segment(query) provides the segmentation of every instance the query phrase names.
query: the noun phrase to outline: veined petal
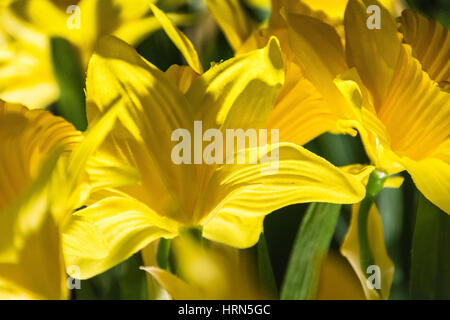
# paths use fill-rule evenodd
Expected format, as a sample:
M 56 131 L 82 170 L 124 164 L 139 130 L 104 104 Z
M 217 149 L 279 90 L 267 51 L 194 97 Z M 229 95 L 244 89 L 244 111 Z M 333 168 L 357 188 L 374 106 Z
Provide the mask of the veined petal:
M 155 16 L 161 24 L 166 33 L 176 46 L 181 52 L 185 58 L 188 64 L 199 74 L 203 74 L 203 69 L 200 60 L 196 51 L 193 45 L 187 37 L 180 31 L 166 14 L 151 3 L 150 6 Z
M 404 45 L 401 49 L 395 73 L 388 94 L 382 104 L 377 107 L 377 115 L 385 126 L 390 138 L 392 149 L 399 154 L 417 160 L 423 159 L 432 153 L 450 134 L 450 93 L 446 92 L 422 70 L 420 63 L 413 57 L 409 46 Z
M 274 105 L 275 98 L 278 90 L 284 82 L 284 68 L 278 40 L 272 37 L 265 48 L 241 55 L 214 66 L 194 82 L 186 95 L 191 105 L 196 108 L 196 119 L 203 119 L 203 126 L 210 128 L 258 128 L 263 127 Z
M 355 129 L 351 128 L 341 127 L 339 123 L 339 118 L 335 110 L 329 106 L 321 94 L 311 82 L 303 74 L 299 66 L 288 60 L 286 71 L 286 82 L 279 92 L 277 97 L 275 109 L 271 113 L 266 125 L 269 129 L 279 129 L 279 139 L 283 142 L 292 142 L 299 145 L 303 145 L 325 132 L 353 133 Z
M 419 161 L 415 161 L 404 156 L 401 160 L 406 169 L 412 178 L 417 187 L 426 198 L 442 210 L 448 214 L 450 214 L 450 164 L 440 159 L 430 157 Z
M 20 170 L 9 169 L 23 176 L 32 177 L 36 175 L 40 166 L 42 165 L 42 161 L 52 149 L 59 147 L 63 147 L 65 151 L 71 151 L 82 139 L 82 135 L 69 123 L 62 118 L 53 115 L 47 111 L 35 110 L 30 110 L 20 105 L 5 103 L 0 100 L 0 138 L 0 147 L 3 155 L 8 153 L 9 157 L 2 157 L 0 161 L 5 161 L 1 167 L 6 169 L 9 168 L 17 168 Z M 0 186 L 1 190 L 7 190 L 7 185 L 14 186 L 24 185 L 5 180 Z M 0 207 L 4 203 L 0 200 Z M 13 148 L 7 150 L 8 146 Z M 11 150 L 17 150 L 12 153 Z
M 325 102 L 329 106 L 326 112 L 342 118 L 353 118 L 353 107 L 345 98 L 335 83 L 335 79 L 348 69 L 345 59 L 344 51 L 339 37 L 336 31 L 330 26 L 319 20 L 309 16 L 301 15 L 288 14 L 287 17 L 289 28 L 289 40 L 291 47 L 304 71 L 305 76 L 317 89 L 322 96 Z
M 400 39 L 397 33 L 397 27 L 388 11 L 376 1 L 370 1 L 350 0 L 347 7 L 345 14 L 346 46 L 347 57 L 350 67 L 356 67 L 365 85 L 373 95 L 376 108 L 385 99 L 388 93 L 398 59 L 401 46 Z M 367 10 L 369 4 L 377 3 L 381 9 L 381 29 L 374 29 L 372 30 L 367 27 L 367 21 L 368 17 Z
M 229 43 L 235 51 L 239 50 L 241 46 L 245 41 L 257 27 L 256 23 L 251 18 L 245 11 L 239 0 L 205 0 L 209 10 L 224 33 Z
M 381 287 L 379 291 L 374 288 L 370 289 L 367 284 L 367 279 L 368 275 L 367 270 L 362 270 L 360 260 L 360 247 L 358 231 L 358 218 L 359 204 L 352 206 L 352 216 L 349 229 L 341 248 L 341 252 L 348 260 L 357 274 L 366 295 L 367 299 L 388 299 L 392 282 L 394 271 L 394 266 L 386 251 L 384 240 L 382 222 L 376 206 L 374 204 L 369 212 L 368 221 L 368 237 L 370 246 L 374 260 L 374 264 L 380 268 L 380 273 L 381 279 L 380 283 Z
M 250 219 L 266 215 L 278 209 L 291 204 L 309 202 L 354 203 L 359 201 L 364 197 L 365 191 L 361 180 L 363 175 L 351 175 L 335 167 L 325 160 L 294 144 L 283 143 L 279 145 L 273 145 L 269 147 L 272 153 L 278 152 L 279 160 L 275 160 L 253 164 L 258 152 L 260 159 L 269 153 L 268 149 L 263 148 L 255 149 L 246 149 L 247 164 L 227 164 L 218 168 L 206 190 L 212 190 L 204 198 L 208 200 L 203 203 L 205 212 L 212 212 L 205 219 L 203 223 L 211 238 L 215 237 L 219 241 L 219 237 L 231 245 L 232 239 L 225 239 L 221 230 L 213 224 L 208 230 L 208 224 L 218 217 L 216 223 L 224 225 L 235 222 L 234 232 L 248 232 L 240 238 L 249 240 L 245 244 L 235 239 L 233 245 L 242 247 L 254 244 L 255 238 L 254 231 L 249 228 L 244 228 L 245 224 L 252 224 L 257 227 L 262 220 Z M 221 233 L 216 236 L 210 232 L 215 229 Z
M 112 103 L 118 102 L 122 107 L 117 123 L 99 151 L 117 159 L 125 165 L 138 168 L 141 179 L 141 186 L 136 190 L 127 190 L 141 201 L 146 203 L 157 212 L 163 212 L 168 215 L 181 213 L 181 207 L 190 208 L 194 199 L 184 190 L 195 190 L 188 184 L 193 183 L 196 167 L 185 164 L 175 165 L 171 158 L 172 146 L 172 133 L 177 129 L 185 129 L 193 133 L 193 119 L 189 111 L 190 107 L 184 96 L 166 76 L 166 75 L 144 59 L 129 45 L 114 37 L 105 37 L 100 42 L 89 64 L 87 80 L 87 110 L 88 120 L 92 121 Z
M 400 19 L 400 30 L 403 35 L 403 39 L 407 44 L 411 45 L 413 54 L 420 62 L 424 70 L 429 74 L 432 79 L 440 84 L 444 88 L 450 89 L 450 37 L 449 30 L 437 21 L 429 19 L 421 15 L 410 10 L 404 10 Z
M 77 229 L 70 227 L 71 221 L 69 220 L 63 234 L 64 254 L 67 265 L 77 265 L 80 269 L 80 279 L 86 279 L 105 271 L 126 259 L 143 248 L 151 242 L 162 237 L 174 237 L 177 231 L 176 223 L 160 216 L 143 204 L 135 200 L 124 198 L 108 198 L 77 212 L 73 217 L 78 225 Z M 87 242 L 86 238 L 95 239 L 103 239 L 107 255 L 97 253 L 97 248 L 102 248 L 102 241 Z M 99 234 L 92 238 L 92 230 L 98 230 Z M 72 248 L 76 247 L 82 251 L 77 251 Z

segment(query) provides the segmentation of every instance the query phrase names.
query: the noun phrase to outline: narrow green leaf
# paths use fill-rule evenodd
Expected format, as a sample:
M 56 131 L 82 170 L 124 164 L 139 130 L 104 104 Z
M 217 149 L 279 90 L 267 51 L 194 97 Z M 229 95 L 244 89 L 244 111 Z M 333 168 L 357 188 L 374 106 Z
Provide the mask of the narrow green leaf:
M 281 291 L 281 300 L 301 300 L 314 299 L 316 295 L 321 269 L 322 262 L 327 254 L 339 215 L 342 205 L 322 203 L 312 203 L 309 207 L 303 220 L 296 238 Z
M 87 125 L 86 110 L 85 105 L 84 82 L 83 70 L 78 57 L 77 53 L 71 44 L 65 39 L 54 36 L 51 40 L 51 49 L 54 74 L 59 87 L 60 93 L 59 99 L 57 103 L 57 110 L 60 116 L 64 117 L 68 121 L 72 123 L 78 130 L 86 131 Z
M 121 264 L 120 283 L 120 298 L 124 300 L 147 300 L 147 290 L 146 275 L 139 269 L 143 264 L 142 257 L 140 253 L 136 253 L 131 257 L 123 263 Z
M 423 195 L 419 194 L 415 228 L 413 238 L 410 289 L 412 299 L 450 299 L 450 217 L 426 199 Z
M 278 298 L 278 291 L 274 276 L 266 241 L 265 235 L 262 233 L 259 241 L 257 245 L 257 256 L 258 272 L 259 280 L 262 286 L 267 293 L 273 298 Z

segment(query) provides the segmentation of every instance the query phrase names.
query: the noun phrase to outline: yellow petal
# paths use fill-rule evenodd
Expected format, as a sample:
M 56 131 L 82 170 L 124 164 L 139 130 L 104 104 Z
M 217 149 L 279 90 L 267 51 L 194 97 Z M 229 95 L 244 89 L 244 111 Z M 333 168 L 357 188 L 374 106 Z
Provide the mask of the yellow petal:
M 205 231 L 210 238 L 239 247 L 247 247 L 253 245 L 257 240 L 256 234 L 260 229 L 262 220 L 255 219 L 288 205 L 307 202 L 354 203 L 360 201 L 364 196 L 365 192 L 360 175 L 351 175 L 335 167 L 325 160 L 298 146 L 291 144 L 284 143 L 277 146 L 271 146 L 273 152 L 279 152 L 279 161 L 269 161 L 264 163 L 240 165 L 236 164 L 222 165 L 213 176 L 207 188 L 208 192 L 205 196 L 204 211 L 211 212 L 210 216 L 204 221 Z M 217 226 L 227 227 L 230 233 L 226 233 Z M 261 158 L 266 152 L 262 147 L 259 151 Z M 247 149 L 247 156 L 251 157 L 252 149 Z M 207 226 L 216 220 L 217 225 Z M 256 231 L 246 226 L 251 224 Z M 241 233 L 240 237 L 233 236 Z M 218 234 L 212 234 L 215 230 Z
M 448 214 L 450 214 L 450 164 L 440 159 L 430 157 L 419 161 L 415 161 L 406 157 L 401 159 L 403 164 L 412 178 L 417 187 L 426 198 L 442 210 Z
M 423 68 L 430 76 L 433 80 L 443 85 L 449 85 L 450 79 L 450 36 L 448 28 L 447 28 L 435 20 L 431 20 L 421 15 L 410 10 L 404 10 L 400 19 L 400 31 L 403 33 L 404 41 L 412 47 L 414 56 L 419 60 Z
M 367 13 L 367 5 L 360 0 L 350 0 L 347 7 L 345 15 L 346 45 L 347 58 L 350 66 L 356 67 L 366 87 L 372 92 L 376 105 L 383 101 L 387 95 L 398 59 L 400 48 L 400 40 L 397 34 L 397 28 L 390 14 L 384 7 L 380 6 L 381 10 L 381 29 L 368 29 L 366 20 L 370 17 Z
M 278 40 L 272 37 L 266 47 L 234 58 L 213 67 L 197 79 L 192 85 L 186 95 L 191 105 L 196 108 L 197 119 L 203 119 L 203 128 L 219 127 L 224 128 L 258 128 L 263 127 L 273 107 L 276 94 L 284 81 L 284 68 Z
M 358 216 L 359 204 L 352 206 L 352 216 L 349 229 L 341 248 L 341 252 L 348 260 L 357 274 L 362 286 L 367 299 L 388 299 L 392 282 L 394 270 L 394 266 L 387 253 L 384 241 L 382 222 L 376 206 L 374 204 L 369 212 L 368 221 L 368 234 L 369 244 L 374 260 L 374 264 L 379 267 L 381 279 L 380 280 L 380 288 L 378 291 L 376 288 L 370 289 L 367 283 L 367 278 L 373 274 L 373 271 L 362 270 L 360 259 L 360 245 L 358 231 Z
M 335 83 L 335 79 L 346 71 L 348 67 L 345 61 L 344 51 L 339 36 L 332 27 L 317 19 L 303 15 L 288 14 L 287 18 L 289 26 L 289 40 L 291 47 L 304 71 L 305 76 L 315 87 L 321 95 L 328 106 L 323 112 L 335 117 L 346 118 L 353 118 L 353 106 L 349 104 L 347 100 Z
M 263 229 L 263 223 L 265 216 L 253 216 L 247 217 L 242 215 L 230 213 L 223 210 L 217 214 L 211 219 L 206 222 L 203 228 L 203 236 L 207 239 L 226 244 L 238 248 L 249 248 L 258 242 Z
M 111 34 L 115 36 L 134 46 L 136 46 L 144 40 L 150 34 L 160 29 L 161 28 L 161 24 L 155 16 L 151 16 L 149 17 L 143 17 L 139 19 L 135 19 L 127 21 L 119 26 L 120 27 Z M 174 24 L 178 26 L 191 25 L 195 18 L 194 14 L 168 13 L 167 16 Z M 147 0 L 144 7 L 149 8 Z M 131 5 L 133 3 L 128 1 Z
M 332 251 L 331 250 L 323 263 L 316 298 L 318 300 L 364 300 L 365 296 L 355 272 L 353 270 L 348 262 L 340 255 Z
M 315 87 L 302 73 L 299 67 L 295 64 L 287 61 L 286 78 L 286 82 L 279 92 L 277 97 L 275 109 L 271 113 L 266 125 L 270 129 L 279 129 L 279 140 L 285 142 L 292 142 L 299 145 L 303 145 L 325 132 L 336 130 L 336 124 L 337 118 L 327 104 L 320 93 Z
M 193 82 L 198 78 L 198 74 L 190 67 L 186 66 L 172 65 L 165 73 L 167 77 L 181 92 L 186 93 L 189 89 Z
M 0 263 L 0 297 L 3 299 L 68 299 L 67 278 L 64 269 L 64 262 L 61 254 L 59 229 L 53 220 L 51 215 L 47 213 L 46 218 L 37 231 L 29 234 L 26 242 L 20 253 L 19 260 L 15 264 Z
M 89 65 L 87 79 L 87 113 L 89 122 L 96 118 L 111 104 L 116 102 L 123 107 L 114 128 L 99 151 L 115 158 L 124 165 L 137 168 L 141 178 L 141 186 L 125 190 L 141 201 L 146 203 L 157 212 L 163 212 L 168 215 L 181 212 L 182 202 L 188 207 L 193 200 L 185 191 L 195 189 L 188 185 L 194 181 L 195 166 L 173 164 L 171 157 L 172 146 L 171 139 L 174 130 L 183 128 L 193 132 L 193 119 L 189 111 L 190 107 L 184 96 L 166 76 L 166 75 L 144 59 L 129 45 L 114 37 L 105 37 L 99 43 Z
M 2 239 L 0 243 L 0 256 L 4 255 L 4 247 L 9 247 L 13 243 L 16 249 L 20 249 L 28 233 L 38 230 L 44 218 L 48 213 L 48 208 L 46 191 L 55 165 L 62 151 L 70 151 L 81 139 L 81 133 L 75 130 L 73 126 L 61 118 L 53 116 L 50 112 L 37 110 L 31 111 L 24 107 L 17 105 L 6 104 L 0 101 L 0 154 L 9 156 L 0 156 L 0 217 L 5 220 L 1 224 L 4 230 L 0 232 Z
M 236 51 L 239 50 L 242 45 L 256 28 L 256 24 L 245 11 L 239 0 L 205 0 L 208 8 L 225 35 L 232 48 Z
M 170 297 L 166 290 L 163 289 L 156 280 L 150 273 L 146 274 L 147 285 L 148 299 L 151 300 L 169 300 Z M 146 267 L 144 268 L 153 267 L 157 267 L 157 255 L 159 240 L 155 240 L 155 241 L 151 243 L 141 250 L 142 260 L 143 258 L 143 263 Z
M 403 46 L 400 51 L 399 59 L 389 92 L 382 104 L 377 107 L 378 118 L 382 121 L 389 135 L 392 150 L 399 154 L 418 160 L 422 159 L 430 155 L 450 134 L 449 120 L 450 116 L 450 94 L 441 89 L 436 82 L 431 79 L 427 73 L 423 71 L 419 62 L 413 57 L 409 46 Z
M 138 201 L 124 198 L 108 198 L 77 212 L 73 217 L 78 225 L 76 228 L 70 228 L 71 221 L 66 222 L 68 226 L 64 231 L 63 237 L 64 241 L 64 254 L 67 266 L 74 265 L 80 267 L 80 279 L 86 279 L 105 271 L 126 259 L 143 248 L 151 242 L 161 237 L 173 237 L 178 228 L 175 224 L 160 216 Z M 102 238 L 106 247 L 106 256 L 97 252 L 98 247 L 102 248 L 102 242 L 97 241 L 91 242 L 85 241 L 88 237 L 92 239 Z M 92 236 L 92 230 L 98 230 L 101 236 Z M 76 246 L 80 251 L 73 250 Z
M 197 300 L 202 299 L 202 295 L 194 288 L 182 280 L 171 273 L 165 270 L 155 267 L 142 267 L 141 269 L 146 271 L 151 274 L 166 291 L 171 295 L 173 299 L 178 300 Z
M 175 45 L 181 52 L 185 58 L 188 64 L 199 74 L 203 74 L 203 69 L 200 61 L 196 51 L 193 45 L 187 37 L 180 31 L 166 14 L 151 3 L 150 6 L 154 14 L 169 37 Z

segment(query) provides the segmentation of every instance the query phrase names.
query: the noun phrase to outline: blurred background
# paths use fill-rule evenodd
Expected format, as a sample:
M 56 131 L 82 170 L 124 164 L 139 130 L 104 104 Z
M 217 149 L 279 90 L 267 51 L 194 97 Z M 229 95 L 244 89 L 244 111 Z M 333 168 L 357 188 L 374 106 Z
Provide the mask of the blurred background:
M 385 240 L 388 252 L 395 265 L 395 272 L 390 299 L 409 299 L 410 253 L 418 194 L 408 174 L 404 174 L 405 181 L 400 189 L 384 189 L 378 197 L 377 203 L 383 222 Z M 203 0 L 161 0 L 156 4 L 166 12 L 191 13 L 193 18 L 182 28 L 197 48 L 205 69 L 209 68 L 210 62 L 225 60 L 233 56 L 233 52 L 224 36 L 207 13 Z M 81 289 L 72 291 L 72 299 L 147 299 L 145 272 L 138 269 L 143 263 L 139 253 L 128 260 L 101 275 L 88 280 L 81 281 Z M 268 249 L 276 281 L 277 287 L 281 286 L 293 244 L 308 205 L 295 205 L 282 209 L 266 218 L 264 226 Z M 331 246 L 331 252 L 323 267 L 318 298 L 332 298 L 336 299 L 355 298 L 363 298 L 362 292 L 355 274 L 347 286 L 337 285 L 331 286 L 332 290 L 321 290 L 325 283 L 338 282 L 345 272 L 351 274 L 350 265 L 337 253 L 347 231 L 350 219 L 350 206 L 344 206 L 339 218 Z M 369 163 L 358 137 L 340 136 L 325 134 L 305 146 L 338 166 L 355 163 Z M 136 48 L 139 53 L 162 70 L 166 70 L 171 64 L 183 64 L 183 57 L 161 29 L 148 37 Z M 450 0 L 407 0 L 407 6 L 437 20 L 448 27 L 450 26 Z M 270 16 L 270 7 L 254 7 L 251 0 L 241 0 L 250 15 L 256 20 L 262 22 Z M 338 268 L 328 268 L 328 263 L 338 264 Z M 251 256 L 255 248 L 244 250 Z

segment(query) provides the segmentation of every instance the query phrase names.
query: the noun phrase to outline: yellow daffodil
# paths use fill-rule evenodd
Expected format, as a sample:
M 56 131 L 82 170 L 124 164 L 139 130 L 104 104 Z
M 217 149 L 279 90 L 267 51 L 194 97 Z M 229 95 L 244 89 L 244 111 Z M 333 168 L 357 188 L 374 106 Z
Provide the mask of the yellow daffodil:
M 250 260 L 242 251 L 223 245 L 215 243 L 202 244 L 184 235 L 172 242 L 173 250 L 177 265 L 177 275 L 156 266 L 146 266 L 141 268 L 150 274 L 170 295 L 175 300 L 197 299 L 202 300 L 231 300 L 268 299 L 267 295 L 258 287 L 257 272 Z
M 365 193 L 358 175 L 347 174 L 316 155 L 292 143 L 282 143 L 235 150 L 232 163 L 193 164 L 183 163 L 177 164 L 172 160 L 173 132 L 182 128 L 195 135 L 195 121 L 201 121 L 203 130 L 214 129 L 224 133 L 229 129 L 265 128 L 276 95 L 284 80 L 284 69 L 278 40 L 272 37 L 264 47 L 213 66 L 203 74 L 197 54 L 190 42 L 161 11 L 152 6 L 155 14 L 191 66 L 187 67 L 172 66 L 165 74 L 138 55 L 133 48 L 117 38 L 107 37 L 101 40 L 89 64 L 87 78 L 87 108 L 88 120 L 98 116 L 113 101 L 120 101 L 123 107 L 118 123 L 96 155 L 99 162 L 135 169 L 123 170 L 121 179 L 129 181 L 138 177 L 139 183 L 119 188 L 104 188 L 92 194 L 88 207 L 77 212 L 73 217 L 88 230 L 97 230 L 103 241 L 79 244 L 77 253 L 71 248 L 64 251 L 67 261 L 80 267 L 82 279 L 89 278 L 110 268 L 159 238 L 175 238 L 184 228 L 201 227 L 205 238 L 240 248 L 250 247 L 259 240 L 264 216 L 281 207 L 295 203 L 316 201 L 320 202 L 353 203 L 360 201 Z M 235 158 L 244 155 L 249 159 L 258 160 L 274 152 L 279 154 L 279 160 L 272 160 L 265 163 L 243 164 Z M 81 229 L 67 231 L 64 236 L 74 240 L 86 238 Z M 107 249 L 107 256 L 96 255 L 96 246 Z M 91 175 L 108 177 L 100 170 L 92 170 Z M 267 172 L 263 169 L 277 165 L 279 170 Z
M 314 18 L 292 14 L 287 15 L 290 43 L 307 77 L 319 91 L 328 106 L 326 113 L 330 112 L 343 123 L 358 130 L 368 155 L 374 166 L 390 175 L 407 170 L 417 187 L 429 200 L 446 212 L 450 214 L 450 186 L 449 141 L 450 97 L 448 91 L 450 42 L 447 29 L 438 23 L 406 10 L 400 19 L 402 35 L 398 30 L 388 11 L 375 1 L 363 1 L 350 0 L 345 15 L 346 49 L 342 47 L 337 32 L 330 26 Z M 361 270 L 359 259 L 359 239 L 357 235 L 358 209 L 354 210 L 350 230 L 341 250 L 347 256 L 360 277 L 368 297 L 378 297 L 387 298 L 392 277 L 392 264 L 384 249 L 381 223 L 375 206 L 369 213 L 369 231 L 372 251 L 382 268 L 384 286 L 380 292 L 366 291 L 366 270 Z M 369 29 L 366 24 L 368 18 L 367 9 L 368 4 L 377 4 L 381 9 L 381 29 Z
M 15 0 L 7 4 L 0 6 L 0 98 L 12 102 L 22 103 L 32 108 L 39 108 L 44 107 L 55 101 L 59 95 L 59 91 L 55 81 L 51 63 L 50 44 L 50 37 L 61 37 L 69 41 L 78 51 L 82 67 L 86 67 L 96 43 L 99 38 L 108 34 L 112 34 L 132 44 L 137 44 L 149 33 L 159 28 L 159 24 L 154 17 L 148 15 L 150 9 L 149 4 L 152 0 L 135 0 L 131 1 L 117 0 L 91 0 L 71 1 L 49 0 Z M 181 19 L 177 14 L 176 19 Z
M 450 53 L 448 29 L 436 22 L 432 21 L 406 10 L 402 18 L 402 29 L 408 39 L 403 43 L 396 26 L 387 11 L 383 7 L 381 29 L 369 30 L 366 25 L 367 14 L 365 5 L 361 2 L 351 0 L 347 9 L 345 22 L 346 30 L 346 52 L 339 44 L 337 36 L 333 29 L 320 21 L 305 16 L 289 15 L 291 45 L 300 60 L 309 79 L 315 83 L 330 106 L 346 109 L 349 116 L 345 120 L 350 122 L 360 133 L 368 155 L 378 169 L 393 174 L 406 170 L 410 173 L 419 190 L 431 201 L 446 212 L 450 212 L 450 196 L 448 152 L 449 136 L 450 99 L 446 87 L 449 76 L 449 60 L 445 58 Z M 437 41 L 424 53 L 424 46 L 421 41 L 424 32 L 436 33 Z M 422 67 L 420 59 L 422 54 L 426 54 L 426 67 Z
M 50 212 L 48 191 L 53 169 L 60 154 L 59 149 L 64 153 L 69 153 L 81 138 L 81 134 L 62 118 L 56 117 L 45 111 L 31 111 L 24 107 L 0 102 L 0 245 L 0 299 L 58 299 L 67 298 L 68 291 L 66 285 L 65 270 L 61 249 L 58 222 Z
M 301 65 L 301 60 L 293 53 L 288 40 L 288 25 L 280 13 L 298 14 L 311 16 L 331 24 L 343 33 L 343 20 L 345 8 L 349 0 L 325 0 L 321 1 L 297 0 L 273 0 L 270 20 L 267 27 L 258 26 L 247 13 L 238 0 L 206 0 L 208 7 L 218 24 L 221 28 L 235 52 L 239 54 L 260 48 L 266 43 L 270 36 L 276 36 L 280 39 L 285 65 L 286 80 L 277 97 L 276 105 L 268 121 L 268 127 L 280 128 L 280 139 L 303 145 L 321 134 L 326 132 L 356 134 L 355 130 L 341 119 L 352 116 L 347 109 L 327 104 L 319 91 L 305 73 Z M 390 0 L 384 1 L 394 13 L 399 5 L 398 1 Z M 328 50 L 339 49 L 338 39 L 331 39 L 334 41 L 329 44 Z M 321 59 L 329 59 L 322 55 Z

